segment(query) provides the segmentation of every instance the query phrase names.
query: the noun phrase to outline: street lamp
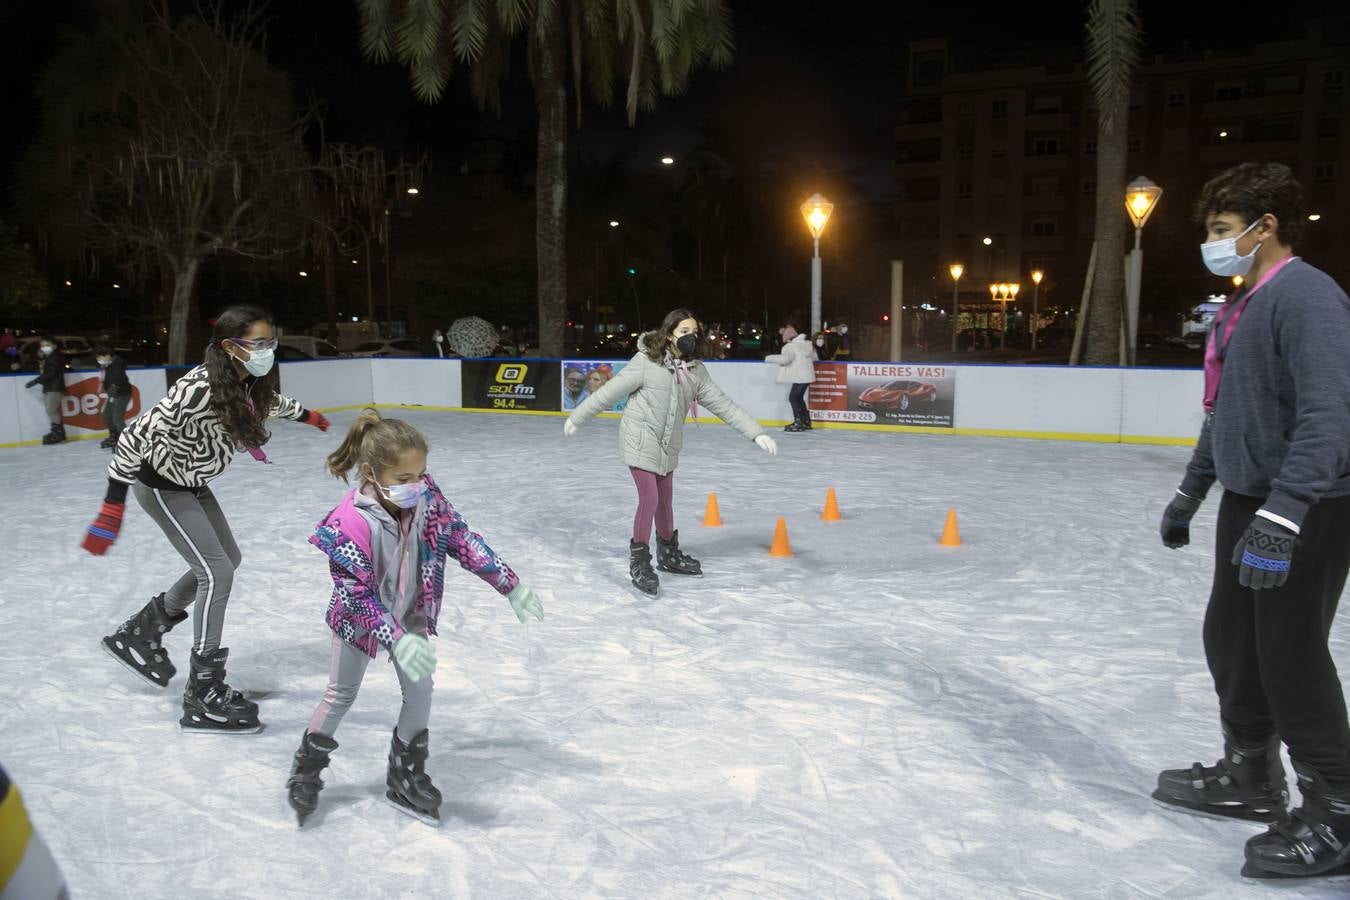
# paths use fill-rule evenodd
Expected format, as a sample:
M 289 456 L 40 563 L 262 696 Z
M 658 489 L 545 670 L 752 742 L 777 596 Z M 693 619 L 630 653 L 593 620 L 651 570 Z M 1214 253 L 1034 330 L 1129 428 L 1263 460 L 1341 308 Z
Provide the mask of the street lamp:
M 834 208 L 833 204 L 820 194 L 816 192 L 801 205 L 800 209 L 812 236 L 814 249 L 811 272 L 811 328 L 813 335 L 821 330 L 821 261 L 819 253 L 819 240 Z
M 1007 329 L 1006 303 L 1015 301 L 1020 288 L 1020 283 L 991 283 L 989 286 L 991 297 L 1001 305 L 1001 320 L 1000 349 L 1005 349 Z
M 949 272 L 953 281 L 953 300 L 951 324 L 952 334 L 952 353 L 957 352 L 959 303 L 959 281 L 965 269 L 964 264 L 954 263 L 949 266 Z
M 1128 288 L 1127 307 L 1128 360 L 1131 365 L 1135 362 L 1142 270 L 1142 256 L 1141 241 L 1142 229 L 1155 208 L 1163 192 L 1162 188 L 1141 175 L 1130 182 L 1126 189 L 1125 204 L 1135 230 L 1135 242 L 1130 259 L 1130 276 Z
M 1039 289 L 1044 276 L 1043 270 L 1032 270 L 1031 275 L 1034 284 L 1033 305 L 1033 315 L 1031 323 L 1031 349 L 1035 350 L 1037 346 Z
M 610 220 L 608 224 L 610 228 L 615 228 L 619 227 L 620 223 L 618 220 Z
M 661 157 L 660 161 L 662 165 L 668 166 L 673 165 L 675 161 L 673 157 L 668 155 Z

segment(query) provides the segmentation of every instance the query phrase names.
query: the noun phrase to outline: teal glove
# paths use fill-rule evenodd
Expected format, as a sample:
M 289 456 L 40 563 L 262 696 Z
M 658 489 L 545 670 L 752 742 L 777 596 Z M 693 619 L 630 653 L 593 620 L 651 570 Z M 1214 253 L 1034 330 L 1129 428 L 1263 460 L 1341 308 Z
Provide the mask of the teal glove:
M 392 649 L 393 655 L 399 666 L 415 681 L 431 674 L 436 666 L 435 650 L 426 636 L 406 632 L 394 644 Z
M 534 592 L 522 584 L 518 584 L 508 597 L 510 603 L 520 622 L 525 624 L 527 612 L 532 615 L 541 622 L 544 616 L 542 604 Z

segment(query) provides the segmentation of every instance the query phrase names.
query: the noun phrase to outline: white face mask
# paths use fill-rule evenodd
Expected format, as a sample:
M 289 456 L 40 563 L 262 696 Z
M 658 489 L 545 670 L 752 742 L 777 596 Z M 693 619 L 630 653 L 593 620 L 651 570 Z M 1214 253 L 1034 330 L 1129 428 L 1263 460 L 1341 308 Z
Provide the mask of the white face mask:
M 1251 231 L 1261 220 L 1257 219 L 1238 236 L 1205 243 L 1201 245 L 1202 258 L 1207 268 L 1215 275 L 1227 277 L 1247 274 L 1253 265 L 1255 256 L 1264 242 L 1258 242 L 1250 253 L 1244 256 L 1238 254 L 1236 247 L 1237 241 Z
M 399 508 L 404 509 L 409 509 L 417 506 L 425 490 L 425 482 L 423 478 L 408 484 L 381 485 L 373 478 L 367 479 L 384 498 Z
M 818 347 L 823 347 L 825 343 L 824 339 L 816 339 L 814 344 Z
M 54 350 L 54 346 L 48 345 L 43 345 L 39 348 L 42 355 L 50 355 Z
M 102 357 L 97 359 L 97 362 L 100 367 L 105 367 L 109 366 L 111 362 L 111 358 Z
M 848 332 L 848 326 L 839 326 L 839 335 L 846 335 Z

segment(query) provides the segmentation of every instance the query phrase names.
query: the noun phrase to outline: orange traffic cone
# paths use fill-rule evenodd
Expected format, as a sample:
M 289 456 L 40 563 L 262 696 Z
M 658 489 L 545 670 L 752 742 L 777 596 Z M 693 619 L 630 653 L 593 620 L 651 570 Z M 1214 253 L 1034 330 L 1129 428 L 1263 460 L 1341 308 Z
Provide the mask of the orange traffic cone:
M 788 536 L 785 518 L 780 516 L 777 521 L 775 532 L 769 553 L 774 557 L 789 557 L 793 555 Z
M 708 498 L 705 514 L 702 524 L 706 527 L 718 527 L 722 525 L 722 522 L 715 492 L 710 492 Z
M 956 510 L 953 508 L 948 511 L 941 538 L 939 542 L 941 546 L 948 546 L 950 547 L 959 546 L 961 543 Z
M 828 489 L 824 509 L 821 516 L 822 520 L 827 521 L 837 521 L 841 520 L 841 516 L 837 500 L 835 489 L 831 487 Z

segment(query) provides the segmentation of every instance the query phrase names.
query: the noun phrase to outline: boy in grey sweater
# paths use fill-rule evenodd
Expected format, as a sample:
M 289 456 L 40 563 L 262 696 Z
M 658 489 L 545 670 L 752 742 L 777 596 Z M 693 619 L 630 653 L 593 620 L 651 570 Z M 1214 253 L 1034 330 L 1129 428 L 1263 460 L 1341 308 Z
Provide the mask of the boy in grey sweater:
M 1181 486 L 1162 517 L 1162 539 L 1169 548 L 1188 544 L 1190 519 L 1216 479 L 1224 488 L 1218 515 L 1214 577 L 1203 629 L 1206 655 L 1219 699 L 1226 753 L 1215 765 L 1163 771 L 1154 798 L 1197 811 L 1274 823 L 1268 831 L 1247 841 L 1243 874 L 1254 878 L 1335 874 L 1350 863 L 1350 727 L 1338 673 L 1328 648 L 1328 634 L 1350 567 L 1350 299 L 1327 275 L 1292 254 L 1304 220 L 1300 186 L 1286 165 L 1250 162 L 1223 173 L 1204 186 L 1195 214 L 1209 235 L 1201 256 L 1216 276 L 1244 275 L 1246 287 L 1231 298 L 1207 337 L 1205 358 L 1206 420 Z M 1287 744 L 1303 798 L 1302 806 L 1288 815 L 1286 780 L 1279 753 L 1281 738 Z

